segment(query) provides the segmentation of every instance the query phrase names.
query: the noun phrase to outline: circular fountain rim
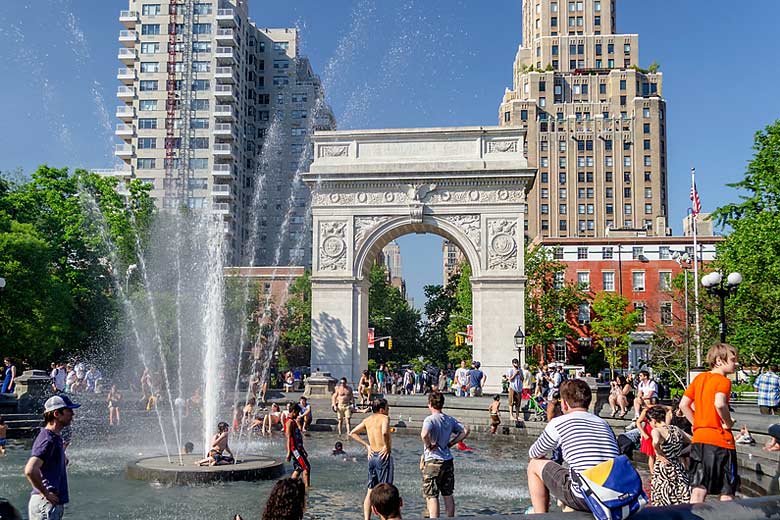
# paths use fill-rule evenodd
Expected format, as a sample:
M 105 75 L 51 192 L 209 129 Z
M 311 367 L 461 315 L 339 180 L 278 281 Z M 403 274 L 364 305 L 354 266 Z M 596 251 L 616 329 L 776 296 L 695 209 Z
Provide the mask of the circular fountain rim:
M 284 463 L 279 460 L 259 455 L 247 455 L 239 458 L 239 463 L 216 466 L 194 466 L 195 462 L 200 459 L 201 455 L 182 455 L 183 465 L 179 465 L 179 456 L 173 457 L 169 463 L 167 456 L 146 457 L 128 463 L 126 473 L 129 479 L 184 485 L 215 482 L 240 481 L 252 481 L 277 479 L 285 473 Z

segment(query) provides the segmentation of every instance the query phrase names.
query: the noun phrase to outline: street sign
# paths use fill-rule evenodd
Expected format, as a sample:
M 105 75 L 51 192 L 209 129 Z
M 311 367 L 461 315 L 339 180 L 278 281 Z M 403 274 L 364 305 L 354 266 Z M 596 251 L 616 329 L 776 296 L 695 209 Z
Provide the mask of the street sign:
M 473 326 L 474 325 L 471 324 L 467 325 L 466 336 L 466 343 L 469 345 L 473 345 Z

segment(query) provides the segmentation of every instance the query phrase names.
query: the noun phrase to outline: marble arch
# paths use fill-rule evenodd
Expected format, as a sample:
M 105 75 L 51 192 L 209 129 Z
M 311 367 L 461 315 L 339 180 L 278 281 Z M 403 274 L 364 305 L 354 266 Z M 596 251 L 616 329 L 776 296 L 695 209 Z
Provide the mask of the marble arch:
M 460 127 L 456 128 L 402 129 L 318 132 L 313 137 L 315 159 L 304 179 L 311 191 L 313 227 L 312 268 L 312 366 L 355 382 L 367 364 L 368 294 L 368 269 L 381 248 L 393 238 L 410 233 L 434 233 L 455 242 L 464 252 L 472 267 L 474 358 L 480 361 L 488 377 L 486 391 L 499 389 L 501 376 L 516 353 L 512 338 L 519 324 L 524 323 L 524 289 L 523 226 L 527 194 L 536 173 L 528 164 L 524 154 L 524 129 L 511 127 Z

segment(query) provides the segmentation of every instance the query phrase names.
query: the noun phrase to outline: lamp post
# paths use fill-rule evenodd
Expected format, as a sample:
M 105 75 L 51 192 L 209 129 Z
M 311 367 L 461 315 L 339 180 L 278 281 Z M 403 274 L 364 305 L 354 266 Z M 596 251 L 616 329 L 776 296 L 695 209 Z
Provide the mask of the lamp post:
M 719 326 L 720 340 L 724 344 L 726 340 L 727 330 L 725 311 L 725 301 L 726 297 L 735 293 L 738 286 L 742 283 L 743 279 L 741 274 L 737 272 L 732 272 L 724 279 L 720 272 L 714 271 L 704 276 L 701 281 L 702 285 L 707 291 L 710 294 L 718 297 L 720 302 L 720 322 Z
M 525 365 L 525 350 L 524 346 L 525 340 L 525 335 L 522 329 L 522 326 L 518 326 L 518 328 L 514 336 L 515 346 L 518 352 L 518 356 L 519 366 L 522 367 Z
M 675 251 L 671 257 L 676 260 L 679 266 L 683 268 L 685 277 L 684 282 L 684 295 L 685 317 L 686 359 L 685 357 L 686 377 L 687 383 L 690 384 L 690 349 L 691 345 L 690 336 L 689 301 L 688 298 L 688 275 L 692 260 L 687 252 Z

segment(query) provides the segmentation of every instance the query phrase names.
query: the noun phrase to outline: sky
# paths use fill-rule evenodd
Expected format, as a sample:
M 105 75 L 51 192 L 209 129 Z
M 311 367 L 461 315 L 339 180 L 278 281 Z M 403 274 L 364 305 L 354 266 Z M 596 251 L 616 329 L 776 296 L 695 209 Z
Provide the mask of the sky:
M 277 1 L 249 0 L 251 16 L 260 27 L 299 27 L 303 54 L 308 55 L 316 72 L 321 75 L 340 129 L 400 127 L 495 125 L 504 88 L 512 86 L 512 63 L 521 38 L 521 0 L 297 0 Z M 735 10 L 733 0 L 618 0 L 617 31 L 640 35 L 640 64 L 659 63 L 664 74 L 664 96 L 667 102 L 667 122 L 670 224 L 677 235 L 689 205 L 690 167 L 696 167 L 699 193 L 705 213 L 739 196 L 725 184 L 741 179 L 752 152 L 753 134 L 780 117 L 777 21 L 780 17 L 780 2 L 769 0 L 742 1 Z M 39 165 L 100 168 L 112 167 L 117 83 L 119 11 L 128 8 L 128 0 L 4 0 L 0 14 L 0 171 L 32 171 Z M 409 235 L 399 239 L 408 289 L 419 307 L 424 302 L 422 285 L 441 282 L 441 239 L 432 235 Z

